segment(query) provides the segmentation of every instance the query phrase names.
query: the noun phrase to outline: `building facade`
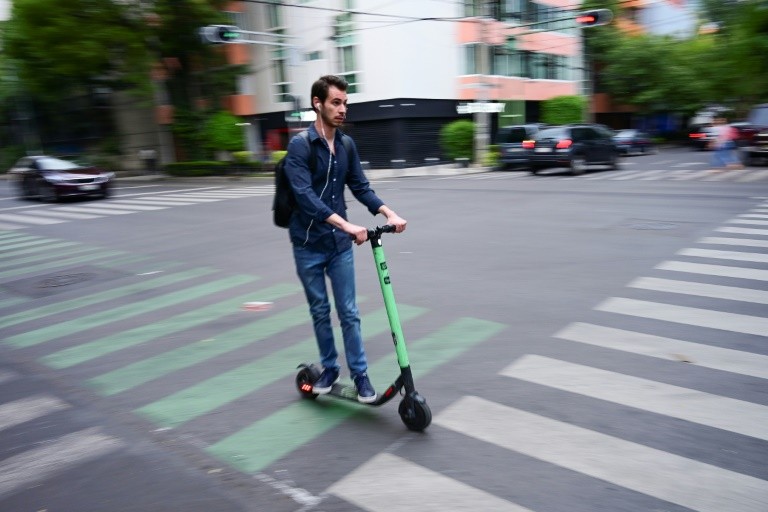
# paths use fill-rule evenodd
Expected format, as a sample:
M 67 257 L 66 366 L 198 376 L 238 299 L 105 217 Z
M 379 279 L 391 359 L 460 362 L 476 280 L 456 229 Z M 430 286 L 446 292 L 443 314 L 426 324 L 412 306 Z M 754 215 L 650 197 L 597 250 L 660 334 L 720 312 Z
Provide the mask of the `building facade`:
M 582 48 L 570 0 L 512 0 L 449 2 L 442 0 L 416 0 L 375 4 L 358 0 L 298 0 L 290 2 L 232 2 L 225 8 L 231 23 L 243 30 L 242 42 L 223 45 L 230 63 L 248 64 L 250 72 L 240 78 L 239 93 L 229 98 L 227 107 L 244 120 L 252 148 L 258 153 L 284 148 L 291 133 L 308 125 L 290 114 L 310 106 L 309 92 L 312 82 L 324 73 L 344 76 L 350 84 L 347 132 L 354 136 L 362 157 L 373 168 L 391 167 L 394 161 L 409 167 L 444 159 L 439 146 L 439 132 L 446 123 L 471 116 L 459 113 L 458 105 L 468 102 L 503 102 L 503 111 L 493 115 L 488 126 L 489 134 L 499 125 L 538 121 L 540 102 L 556 96 L 582 93 Z

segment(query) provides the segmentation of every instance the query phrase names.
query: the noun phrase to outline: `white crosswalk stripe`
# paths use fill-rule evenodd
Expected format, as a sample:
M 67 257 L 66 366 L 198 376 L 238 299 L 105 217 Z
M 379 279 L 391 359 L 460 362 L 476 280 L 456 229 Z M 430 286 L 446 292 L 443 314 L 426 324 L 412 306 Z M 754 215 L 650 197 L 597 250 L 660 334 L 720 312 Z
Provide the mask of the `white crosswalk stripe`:
M 476 396 L 463 396 L 434 416 L 433 425 L 490 444 L 494 453 L 503 458 L 505 452 L 520 454 L 665 502 L 701 512 L 763 512 L 768 510 L 768 480 L 635 442 Z M 632 375 L 537 354 L 526 354 L 503 367 L 498 375 L 622 408 L 682 421 L 679 429 L 701 426 L 729 435 L 745 436 L 761 442 L 768 441 L 768 405 Z M 763 268 L 750 268 L 669 261 L 656 265 L 656 269 L 698 275 L 698 281 L 641 276 L 628 283 L 627 288 L 662 294 L 660 302 L 613 296 L 593 308 L 603 313 L 635 317 L 651 330 L 662 321 L 699 329 L 710 329 L 768 339 L 768 315 L 755 316 L 722 310 L 684 306 L 674 302 L 688 296 L 717 299 L 724 310 L 743 304 L 768 305 L 768 290 L 747 286 L 768 280 L 768 253 L 688 248 L 678 251 L 677 255 L 755 263 Z M 459 477 L 429 468 L 429 460 L 397 447 L 390 453 L 379 454 L 330 487 L 327 492 L 366 511 L 469 510 L 526 510 L 511 497 L 490 494 L 487 490 L 473 487 Z M 687 364 L 679 368 L 696 367 L 757 379 L 768 379 L 768 355 L 578 321 L 553 334 L 556 339 L 632 355 Z M 703 237 L 698 244 L 767 248 L 768 240 L 759 238 L 762 233 L 739 233 L 753 238 Z M 747 287 L 706 282 L 706 277 L 740 279 Z M 481 480 L 482 466 L 467 460 Z M 681 430 L 663 435 L 699 435 Z M 579 409 L 570 409 L 565 417 L 579 416 Z M 568 405 L 567 395 L 562 396 L 563 407 Z M 638 371 L 649 368 L 638 364 Z
M 768 407 L 743 401 L 608 371 L 541 356 L 528 354 L 522 357 L 504 369 L 502 375 L 587 396 L 684 420 L 761 439 L 768 440 Z
M 0 404 L 0 431 L 4 430 L 51 413 L 68 408 L 68 404 L 54 397 L 41 395 L 43 396 L 35 396 L 17 400 L 6 404 Z
M 434 424 L 473 438 L 626 488 L 701 512 L 764 512 L 768 503 L 768 481 L 742 474 L 566 423 L 473 396 L 464 396 L 435 417 Z
M 124 447 L 124 443 L 119 439 L 103 434 L 96 428 L 92 428 L 66 435 L 20 454 L 0 461 L 0 498 L 4 498 L 14 492 L 39 484 L 56 475 L 84 463 L 113 452 Z
M 381 453 L 329 488 L 328 492 L 348 501 L 367 511 L 375 512 L 406 511 L 435 512 L 458 511 L 531 512 L 530 510 L 499 498 L 491 494 L 435 472 L 391 454 Z
M 556 338 L 655 358 L 676 361 L 684 361 L 688 364 L 765 379 L 768 379 L 768 356 L 659 336 L 586 323 L 574 323 L 555 334 Z
M 617 297 L 613 297 L 597 305 L 596 310 L 614 313 L 702 327 L 725 330 L 739 333 L 763 336 L 768 332 L 768 318 L 732 313 L 700 308 Z
M 191 189 L 174 192 L 129 194 L 96 203 L 81 203 L 75 206 L 59 206 L 41 209 L 31 208 L 21 213 L 0 213 L 0 230 L 17 230 L 39 225 L 57 224 L 71 221 L 96 219 L 111 216 L 162 210 L 176 206 L 185 206 L 229 200 L 270 195 L 274 193 L 274 185 L 263 185 L 238 188 L 222 189 L 216 187 Z
M 720 171 L 708 169 L 660 169 L 632 170 L 626 169 L 635 162 L 625 162 L 620 164 L 623 169 L 617 170 L 596 169 L 578 176 L 572 176 L 566 168 L 546 170 L 540 171 L 537 176 L 525 171 L 495 172 L 484 172 L 462 175 L 433 177 L 434 180 L 470 180 L 474 181 L 524 179 L 531 180 L 544 178 L 562 180 L 599 181 L 679 181 L 738 182 L 743 183 L 761 181 L 768 181 L 768 169 L 748 169 L 728 171 Z M 706 165 L 701 163 L 691 163 L 691 165 Z
M 716 231 L 721 232 L 737 234 L 758 235 L 768 236 L 768 230 L 764 229 L 754 229 L 750 228 L 730 227 L 726 226 L 715 229 Z

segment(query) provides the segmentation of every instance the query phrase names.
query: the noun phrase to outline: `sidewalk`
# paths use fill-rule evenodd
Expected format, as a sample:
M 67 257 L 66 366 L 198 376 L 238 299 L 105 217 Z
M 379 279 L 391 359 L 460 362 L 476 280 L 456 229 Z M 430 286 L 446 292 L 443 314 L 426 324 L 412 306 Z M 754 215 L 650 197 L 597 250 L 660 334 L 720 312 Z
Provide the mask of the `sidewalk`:
M 486 172 L 491 168 L 481 167 L 460 167 L 453 164 L 441 164 L 428 166 L 396 169 L 371 169 L 364 171 L 369 180 L 393 178 L 429 176 L 447 176 L 472 174 Z M 196 177 L 170 176 L 163 174 L 145 174 L 133 176 L 121 176 L 118 172 L 117 182 L 146 181 L 159 181 L 180 182 L 184 181 L 203 182 L 238 181 L 273 179 L 273 173 L 267 173 L 252 175 L 231 175 Z

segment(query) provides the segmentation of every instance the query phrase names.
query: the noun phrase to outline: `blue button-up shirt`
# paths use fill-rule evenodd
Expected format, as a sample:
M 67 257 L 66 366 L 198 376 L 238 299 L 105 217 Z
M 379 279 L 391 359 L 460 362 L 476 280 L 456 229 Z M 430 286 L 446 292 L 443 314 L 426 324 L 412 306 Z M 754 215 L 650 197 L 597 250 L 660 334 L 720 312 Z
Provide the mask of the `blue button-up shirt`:
M 363 172 L 355 144 L 350 138 L 351 159 L 341 139 L 347 136 L 337 129 L 334 140 L 335 155 L 331 155 L 327 143 L 318 133 L 313 123 L 308 129 L 309 143 L 316 146 L 316 161 L 313 171 L 309 164 L 310 148 L 305 139 L 297 135 L 292 138 L 289 144 L 285 163 L 285 172 L 295 194 L 297 205 L 289 224 L 289 233 L 292 244 L 332 252 L 339 252 L 349 249 L 352 243 L 350 236 L 324 221 L 335 212 L 347 220 L 347 210 L 344 194 L 346 184 L 354 195 L 374 216 L 384 203 L 374 192 Z

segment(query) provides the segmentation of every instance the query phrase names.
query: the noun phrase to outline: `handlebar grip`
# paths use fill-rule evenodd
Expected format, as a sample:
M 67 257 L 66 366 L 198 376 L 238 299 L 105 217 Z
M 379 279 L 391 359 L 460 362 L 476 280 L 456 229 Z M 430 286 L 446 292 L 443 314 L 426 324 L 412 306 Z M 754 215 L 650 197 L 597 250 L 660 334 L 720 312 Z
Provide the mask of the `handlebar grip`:
M 393 225 L 387 225 L 389 224 L 385 225 L 380 228 L 382 233 L 393 233 L 396 231 L 396 227 Z

